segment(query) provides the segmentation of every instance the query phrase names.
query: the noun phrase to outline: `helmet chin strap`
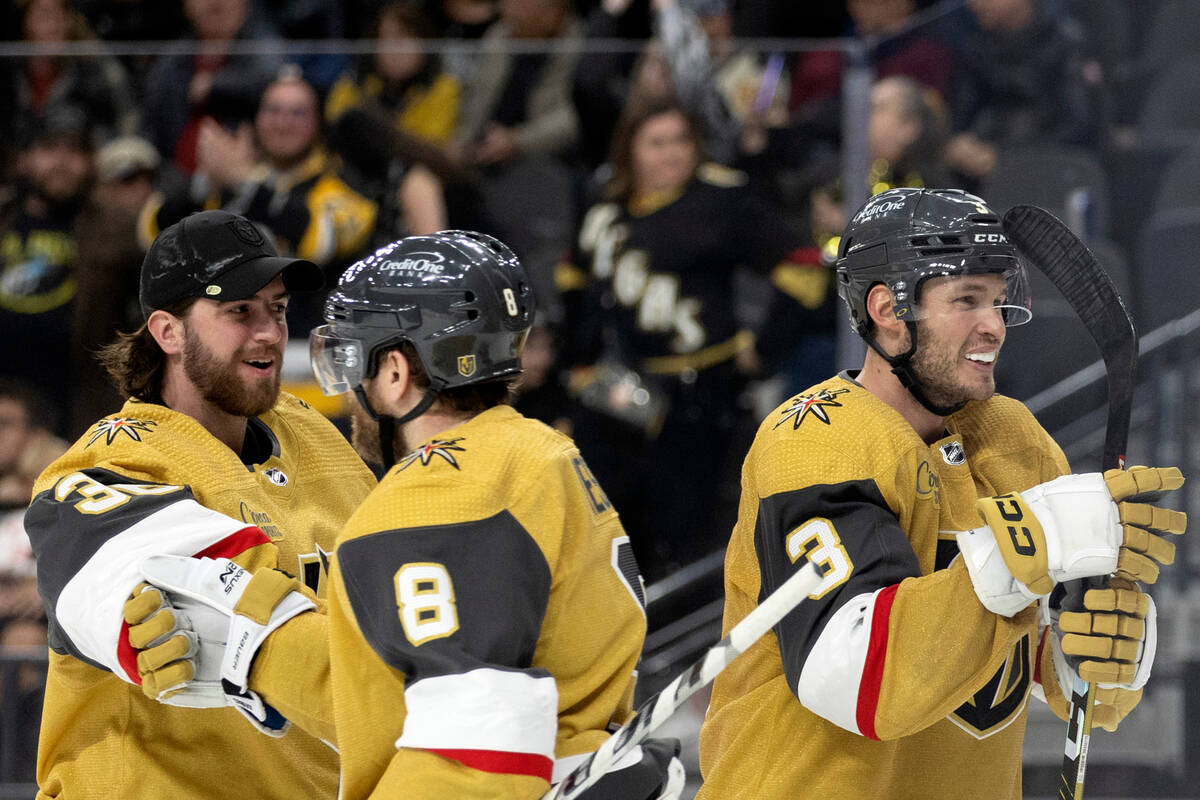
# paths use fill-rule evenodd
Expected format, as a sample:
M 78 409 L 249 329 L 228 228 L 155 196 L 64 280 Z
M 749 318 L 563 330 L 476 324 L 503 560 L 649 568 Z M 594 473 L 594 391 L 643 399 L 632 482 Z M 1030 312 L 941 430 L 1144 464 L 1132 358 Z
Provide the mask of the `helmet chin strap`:
M 871 335 L 860 327 L 860 334 L 865 342 L 891 365 L 891 370 L 902 384 L 918 402 L 924 408 L 937 416 L 946 417 L 962 409 L 966 404 L 966 400 L 948 406 L 938 405 L 932 402 L 924 392 L 916 375 L 912 368 L 911 360 L 917 349 L 917 326 L 915 321 L 909 320 L 905 323 L 910 333 L 911 345 L 907 352 L 894 356 L 887 354 Z
M 364 411 L 378 424 L 381 456 L 385 473 L 395 464 L 394 441 L 394 433 L 397 426 L 402 425 L 419 416 L 429 409 L 438 396 L 438 391 L 431 386 L 419 402 L 409 411 L 398 418 L 388 414 L 379 414 L 374 410 L 367 397 L 363 386 L 360 384 L 354 387 L 354 393 Z

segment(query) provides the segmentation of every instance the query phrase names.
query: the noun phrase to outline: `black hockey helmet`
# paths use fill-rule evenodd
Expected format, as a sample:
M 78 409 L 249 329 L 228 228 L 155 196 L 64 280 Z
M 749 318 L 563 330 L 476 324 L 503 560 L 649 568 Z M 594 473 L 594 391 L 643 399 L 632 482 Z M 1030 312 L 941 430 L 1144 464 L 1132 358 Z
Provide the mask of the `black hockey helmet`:
M 425 236 L 411 236 L 385 246 L 348 268 L 325 303 L 324 316 L 327 323 L 315 329 L 309 337 L 312 368 L 324 394 L 337 394 L 356 388 L 364 377 L 371 377 L 379 350 L 407 341 L 413 345 L 431 382 L 431 392 L 520 374 L 520 356 L 533 319 L 534 301 L 531 285 L 517 257 L 505 244 L 490 236 L 472 231 L 448 230 Z
M 839 293 L 847 307 L 855 330 L 870 341 L 870 323 L 866 308 L 866 296 L 874 285 L 882 283 L 892 290 L 896 300 L 894 311 L 898 319 L 919 319 L 918 307 L 922 283 L 932 277 L 1000 272 L 1007 279 L 1008 301 L 1001 309 L 1007 326 L 1018 325 L 1031 319 L 1028 277 L 1005 233 L 999 217 L 978 197 L 960 190 L 894 188 L 873 196 L 854 216 L 841 238 L 836 265 Z
M 916 322 L 921 316 L 920 297 L 923 284 L 930 278 L 987 273 L 1001 274 L 1006 282 L 1007 298 L 998 308 L 1007 327 L 1022 324 L 1032 317 L 1028 277 L 1015 249 L 1005 234 L 999 217 L 978 197 L 961 190 L 909 188 L 894 188 L 871 197 L 847 225 L 839 245 L 836 267 L 839 294 L 847 306 L 852 325 L 866 343 L 887 360 L 903 384 L 929 410 L 944 416 L 958 409 L 934 405 L 925 396 L 909 365 L 917 346 Z M 866 305 L 867 295 L 876 284 L 885 284 L 894 296 L 893 314 L 908 324 L 912 343 L 907 353 L 889 356 L 877 343 Z

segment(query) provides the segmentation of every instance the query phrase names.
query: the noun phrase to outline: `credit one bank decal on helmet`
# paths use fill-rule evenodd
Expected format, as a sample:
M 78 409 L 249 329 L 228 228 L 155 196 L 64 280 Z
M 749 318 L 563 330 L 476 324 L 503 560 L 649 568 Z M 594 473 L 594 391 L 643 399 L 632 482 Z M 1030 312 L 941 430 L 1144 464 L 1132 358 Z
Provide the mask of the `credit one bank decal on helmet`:
M 445 231 L 430 235 L 409 237 L 385 246 L 348 268 L 327 300 L 323 314 L 327 323 L 313 331 L 309 340 L 313 371 L 324 393 L 336 394 L 356 388 L 370 373 L 377 352 L 405 341 L 412 343 L 430 380 L 432 391 L 516 375 L 521 371 L 520 356 L 533 318 L 534 304 L 531 285 L 517 257 L 505 244 L 490 236 L 468 231 Z
M 836 267 L 839 294 L 846 305 L 854 328 L 869 346 L 885 358 L 905 386 L 931 411 L 948 414 L 957 408 L 936 407 L 926 400 L 908 364 L 917 347 L 917 333 L 922 285 L 931 278 L 990 273 L 1002 275 L 1006 283 L 1006 300 L 997 308 L 1007 326 L 1021 325 L 1032 317 L 1028 277 L 1015 249 L 1004 233 L 1000 219 L 980 198 L 960 190 L 897 188 L 873 196 L 854 216 L 841 239 Z M 912 345 L 907 353 L 888 355 L 876 341 L 865 302 L 871 287 L 882 283 L 894 294 L 893 314 L 908 324 Z

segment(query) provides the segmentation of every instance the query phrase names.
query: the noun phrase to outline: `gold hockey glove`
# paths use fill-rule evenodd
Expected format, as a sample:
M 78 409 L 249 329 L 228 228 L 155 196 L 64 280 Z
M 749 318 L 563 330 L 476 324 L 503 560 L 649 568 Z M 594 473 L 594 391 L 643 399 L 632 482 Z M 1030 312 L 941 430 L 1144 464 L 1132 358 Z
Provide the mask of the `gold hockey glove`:
M 196 641 L 194 633 L 178 623 L 177 613 L 159 589 L 143 582 L 136 587 L 123 608 L 124 621 L 129 624 L 128 635 L 129 643 L 138 651 L 137 664 L 143 692 L 149 698 L 162 701 L 182 690 L 195 675 L 194 665 L 190 659 L 196 653 Z
M 1187 517 L 1185 513 L 1151 504 L 1165 492 L 1180 489 L 1185 479 L 1178 468 L 1154 468 L 1135 466 L 1125 470 L 1110 470 L 1104 473 L 1105 481 L 1118 508 L 1119 518 L 1124 530 L 1123 545 L 1119 554 L 1117 576 L 1152 584 L 1158 579 L 1159 565 L 1173 564 L 1175 544 L 1159 534 L 1181 535 L 1186 531 Z

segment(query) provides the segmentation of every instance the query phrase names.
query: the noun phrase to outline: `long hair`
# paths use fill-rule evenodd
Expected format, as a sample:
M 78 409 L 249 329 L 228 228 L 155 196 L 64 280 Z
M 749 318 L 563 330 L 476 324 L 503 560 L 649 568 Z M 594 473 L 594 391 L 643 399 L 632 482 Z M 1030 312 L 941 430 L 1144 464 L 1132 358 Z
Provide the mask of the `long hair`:
M 116 340 L 97 351 L 97 358 L 123 397 L 131 397 L 147 402 L 161 402 L 163 381 L 165 373 L 166 357 L 144 322 L 134 333 L 119 332 Z M 198 298 L 188 298 L 163 310 L 177 317 L 184 317 Z
M 679 113 L 687 122 L 690 136 L 696 151 L 697 166 L 703 159 L 703 127 L 700 121 L 673 98 L 655 98 L 632 102 L 626 107 L 618 121 L 614 131 L 609 160 L 612 172 L 605 189 L 606 197 L 624 203 L 632 197 L 636 184 L 635 167 L 633 161 L 633 142 L 637 134 L 650 119 L 666 113 Z

